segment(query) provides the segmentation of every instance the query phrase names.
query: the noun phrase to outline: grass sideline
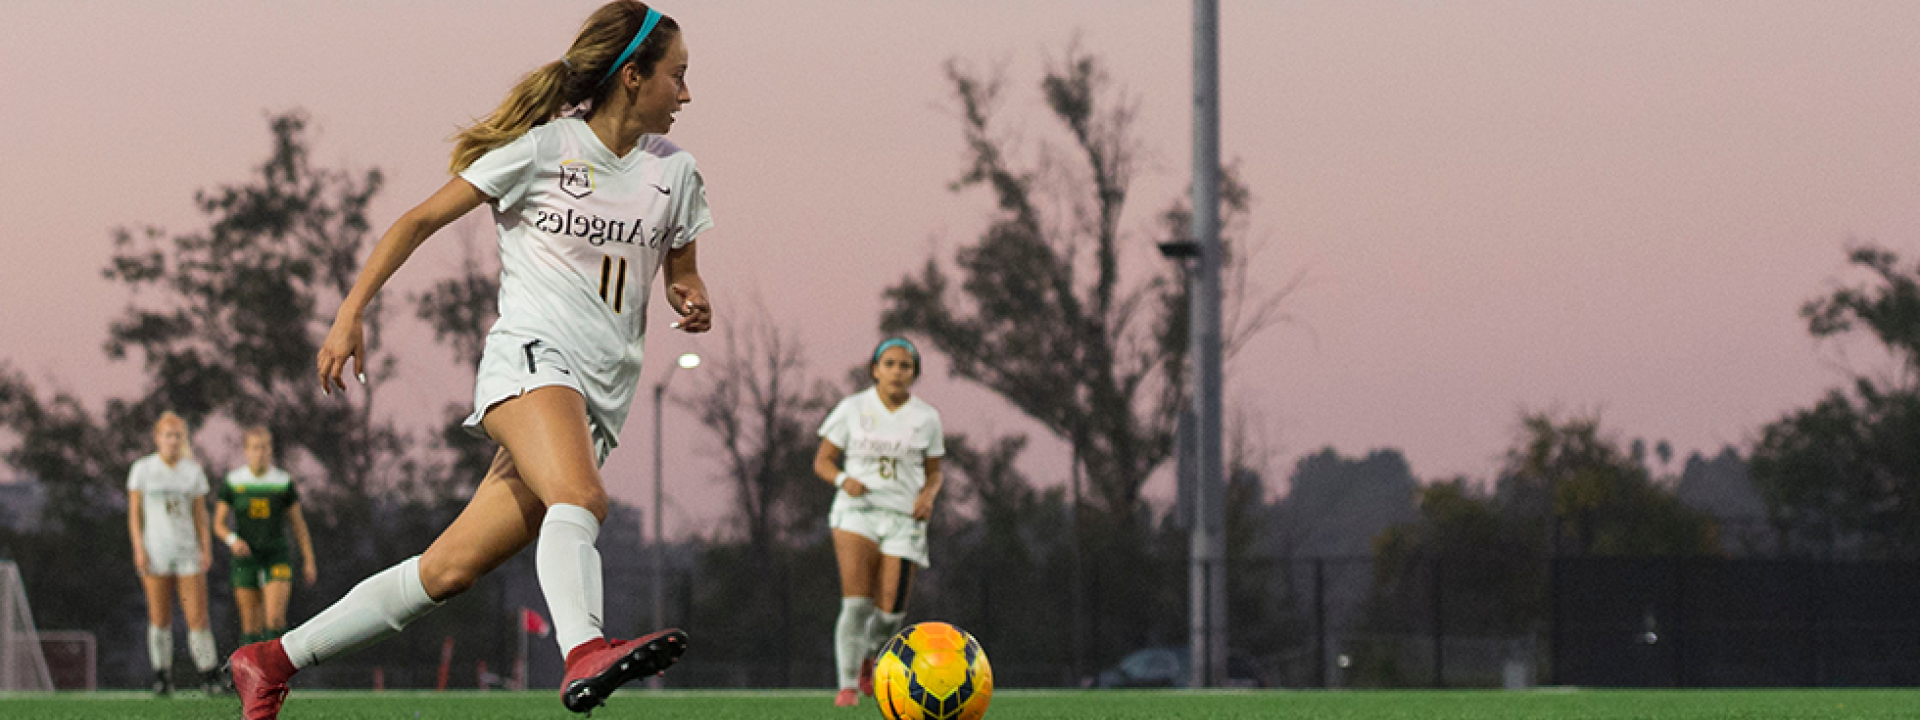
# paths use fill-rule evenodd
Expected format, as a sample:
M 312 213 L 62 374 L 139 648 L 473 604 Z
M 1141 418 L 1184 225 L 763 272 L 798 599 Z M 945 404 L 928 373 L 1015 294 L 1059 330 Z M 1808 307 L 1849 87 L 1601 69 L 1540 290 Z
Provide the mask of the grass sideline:
M 1524 691 L 1081 691 L 1009 690 L 996 693 L 988 716 L 994 720 L 1082 719 L 1303 720 L 1686 720 L 1920 718 L 1920 689 L 1809 690 L 1544 690 Z M 561 708 L 556 693 L 296 691 L 281 717 L 287 720 L 500 720 L 510 718 L 579 719 Z M 771 718 L 870 720 L 879 714 L 870 698 L 854 711 L 834 708 L 828 691 L 647 691 L 632 687 L 592 714 L 595 720 L 764 720 Z M 168 700 L 156 700 L 141 692 L 0 694 L 0 717 L 42 720 L 105 720 L 110 718 L 203 719 L 238 717 L 238 703 L 230 696 L 208 699 L 185 691 Z

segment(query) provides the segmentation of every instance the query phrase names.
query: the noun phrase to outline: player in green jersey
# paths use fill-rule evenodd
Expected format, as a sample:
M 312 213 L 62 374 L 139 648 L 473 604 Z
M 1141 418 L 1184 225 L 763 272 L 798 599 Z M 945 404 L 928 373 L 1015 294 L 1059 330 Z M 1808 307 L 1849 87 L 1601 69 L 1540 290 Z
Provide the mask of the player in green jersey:
M 310 586 L 317 580 L 317 570 L 309 533 L 299 506 L 297 493 L 288 472 L 273 466 L 272 435 L 266 427 L 254 426 L 244 433 L 247 466 L 230 471 L 218 489 L 214 528 L 231 550 L 231 582 L 242 625 L 243 645 L 279 636 L 286 630 L 292 575 L 292 565 L 285 530 L 290 528 L 304 558 L 303 581 Z

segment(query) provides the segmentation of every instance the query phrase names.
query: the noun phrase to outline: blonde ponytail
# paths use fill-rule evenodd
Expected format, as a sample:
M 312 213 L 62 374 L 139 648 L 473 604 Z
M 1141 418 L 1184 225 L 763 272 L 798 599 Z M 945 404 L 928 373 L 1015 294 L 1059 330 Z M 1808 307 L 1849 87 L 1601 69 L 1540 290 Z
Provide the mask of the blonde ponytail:
M 458 133 L 451 163 L 451 173 L 458 174 L 487 152 L 513 141 L 534 127 L 552 119 L 563 106 L 562 84 L 568 71 L 562 62 L 556 61 L 547 64 L 522 78 L 492 115 Z
M 457 133 L 449 170 L 456 175 L 491 150 L 510 143 L 533 128 L 554 119 L 563 109 L 592 101 L 595 106 L 603 102 L 611 86 L 604 82 L 623 49 L 637 34 L 649 9 L 646 4 L 632 0 L 614 0 L 593 12 L 562 59 L 545 64 L 522 78 L 492 114 Z M 629 61 L 649 76 L 679 28 L 671 17 L 662 16 L 654 32 L 650 33 Z

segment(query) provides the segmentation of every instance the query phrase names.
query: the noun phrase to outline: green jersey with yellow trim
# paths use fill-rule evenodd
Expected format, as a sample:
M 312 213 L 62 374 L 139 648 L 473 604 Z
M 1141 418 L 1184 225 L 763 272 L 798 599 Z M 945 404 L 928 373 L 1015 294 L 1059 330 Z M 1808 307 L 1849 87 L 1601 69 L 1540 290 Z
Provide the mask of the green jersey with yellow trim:
M 257 476 L 245 466 L 230 471 L 218 490 L 218 499 L 230 506 L 234 532 L 256 553 L 286 551 L 288 544 L 284 529 L 287 508 L 299 500 L 289 474 L 280 468 L 270 467 L 264 476 Z

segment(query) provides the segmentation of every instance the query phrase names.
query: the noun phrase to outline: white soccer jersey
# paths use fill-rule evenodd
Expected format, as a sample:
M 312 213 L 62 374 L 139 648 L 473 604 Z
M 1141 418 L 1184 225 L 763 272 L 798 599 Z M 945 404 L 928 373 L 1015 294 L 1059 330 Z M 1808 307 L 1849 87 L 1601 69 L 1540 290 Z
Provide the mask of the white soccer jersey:
M 926 483 L 925 459 L 944 457 L 944 435 L 937 410 L 914 395 L 897 410 L 889 411 L 879 397 L 876 389 L 870 388 L 843 399 L 829 414 L 817 434 L 843 450 L 844 471 L 867 487 L 867 492 L 858 499 L 839 491 L 834 502 L 834 510 L 874 507 L 911 514 L 915 499 Z
M 650 285 L 669 248 L 681 248 L 712 226 L 703 183 L 692 156 L 661 136 L 647 135 L 624 157 L 615 156 L 581 119 L 563 118 L 537 126 L 515 141 L 484 154 L 460 175 L 492 199 L 502 262 L 498 320 L 489 333 L 543 343 L 565 354 L 596 419 L 609 434 L 616 434 L 623 423 L 639 378 Z
M 150 556 L 193 554 L 197 556 L 199 545 L 192 512 L 193 504 L 200 501 L 209 491 L 208 477 L 195 461 L 182 457 L 170 468 L 154 453 L 135 461 L 130 471 L 127 490 L 142 492 L 143 542 Z

